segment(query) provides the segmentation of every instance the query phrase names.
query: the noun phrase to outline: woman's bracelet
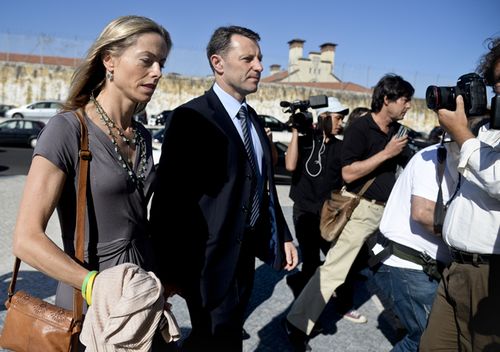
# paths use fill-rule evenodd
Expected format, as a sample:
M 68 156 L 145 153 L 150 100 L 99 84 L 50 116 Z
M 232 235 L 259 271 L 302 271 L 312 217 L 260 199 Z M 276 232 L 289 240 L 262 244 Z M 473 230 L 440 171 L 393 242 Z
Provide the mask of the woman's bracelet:
M 98 273 L 97 271 L 93 271 L 88 275 L 88 279 L 87 284 L 85 288 L 85 297 L 84 297 L 86 301 L 88 306 L 90 306 L 92 301 L 92 292 L 94 280 Z
M 82 284 L 81 291 L 82 296 L 85 300 L 86 296 L 86 288 L 88 284 L 89 278 L 94 274 L 92 273 L 97 273 L 97 271 L 89 271 L 84 280 Z

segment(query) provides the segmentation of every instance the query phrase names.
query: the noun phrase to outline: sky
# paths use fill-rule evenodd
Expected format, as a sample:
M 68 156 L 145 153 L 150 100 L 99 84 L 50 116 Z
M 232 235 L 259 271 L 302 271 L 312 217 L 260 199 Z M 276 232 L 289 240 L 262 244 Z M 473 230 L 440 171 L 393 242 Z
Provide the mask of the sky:
M 304 39 L 304 58 L 311 52 L 319 52 L 321 45 L 328 42 L 337 44 L 333 73 L 342 80 L 372 88 L 385 73 L 400 74 L 416 88 L 415 97 L 424 98 L 427 85 L 454 86 L 459 76 L 474 71 L 481 55 L 487 51 L 485 39 L 500 35 L 500 0 L 324 0 L 304 1 L 290 0 L 217 1 L 163 0 L 87 0 L 83 1 L 27 0 L 3 1 L 1 6 L 0 33 L 0 51 L 44 55 L 83 57 L 92 42 L 109 22 L 119 16 L 132 14 L 146 16 L 160 23 L 170 32 L 174 45 L 164 71 L 193 76 L 205 76 L 211 73 L 205 54 L 205 47 L 213 31 L 219 26 L 238 25 L 247 27 L 259 33 L 264 68 L 263 77 L 269 75 L 269 65 L 278 64 L 285 70 L 288 62 L 288 40 Z

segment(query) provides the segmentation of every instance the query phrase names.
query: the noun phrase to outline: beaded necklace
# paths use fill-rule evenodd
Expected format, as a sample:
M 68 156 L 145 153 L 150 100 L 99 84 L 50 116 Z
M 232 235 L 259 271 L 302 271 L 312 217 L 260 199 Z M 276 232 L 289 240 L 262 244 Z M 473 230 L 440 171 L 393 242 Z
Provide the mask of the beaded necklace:
M 133 137 L 131 138 L 126 137 L 123 129 L 119 128 L 111 118 L 106 113 L 102 107 L 95 98 L 92 92 L 90 99 L 95 106 L 101 120 L 108 129 L 108 133 L 111 138 L 116 153 L 123 169 L 127 171 L 129 178 L 135 183 L 142 186 L 146 177 L 146 167 L 147 161 L 145 140 L 141 134 L 137 131 L 136 121 L 132 120 L 132 125 Z M 123 154 L 117 142 L 117 137 L 114 131 L 115 129 L 118 133 L 119 138 L 130 148 L 130 144 L 134 144 L 136 147 L 136 151 L 140 151 L 140 160 L 138 173 L 135 173 L 133 169 L 133 160 L 129 161 L 123 158 Z

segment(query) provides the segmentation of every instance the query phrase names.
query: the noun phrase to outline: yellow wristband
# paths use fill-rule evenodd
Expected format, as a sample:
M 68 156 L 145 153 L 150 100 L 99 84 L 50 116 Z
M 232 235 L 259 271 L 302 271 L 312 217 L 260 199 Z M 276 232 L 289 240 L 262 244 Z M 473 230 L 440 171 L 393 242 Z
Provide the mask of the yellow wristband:
M 82 296 L 85 300 L 86 296 L 86 289 L 90 276 L 94 275 L 93 274 L 93 273 L 97 273 L 97 271 L 89 271 L 84 280 L 82 284 L 81 291 Z
M 88 305 L 90 306 L 92 303 L 92 293 L 93 285 L 96 275 L 97 277 L 98 272 L 93 272 L 91 276 L 89 278 L 86 288 L 86 294 L 85 299 Z

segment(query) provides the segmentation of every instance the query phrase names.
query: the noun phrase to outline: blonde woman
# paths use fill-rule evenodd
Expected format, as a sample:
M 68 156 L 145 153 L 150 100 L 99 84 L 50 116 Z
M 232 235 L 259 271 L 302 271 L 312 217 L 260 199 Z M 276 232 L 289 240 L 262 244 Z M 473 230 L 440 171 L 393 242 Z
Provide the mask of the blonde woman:
M 79 68 L 75 71 L 64 110 L 51 118 L 39 137 L 27 178 L 14 233 L 13 250 L 15 256 L 60 282 L 55 303 L 66 308 L 72 308 L 72 287 L 80 289 L 91 271 L 99 271 L 125 262 L 134 263 L 145 269 L 151 269 L 147 228 L 147 206 L 151 193 L 151 185 L 155 176 L 151 148 L 151 138 L 149 132 L 140 124 L 133 120 L 133 114 L 144 109 L 151 98 L 162 76 L 162 70 L 172 45 L 169 33 L 160 25 L 147 18 L 138 16 L 124 16 L 110 22 L 95 41 Z M 76 189 L 79 162 L 80 126 L 74 110 L 81 110 L 87 125 L 92 156 L 88 180 L 88 199 L 85 244 L 85 262 L 82 266 L 72 258 L 75 227 Z M 47 223 L 56 207 L 59 215 L 64 248 L 60 249 L 45 233 Z

